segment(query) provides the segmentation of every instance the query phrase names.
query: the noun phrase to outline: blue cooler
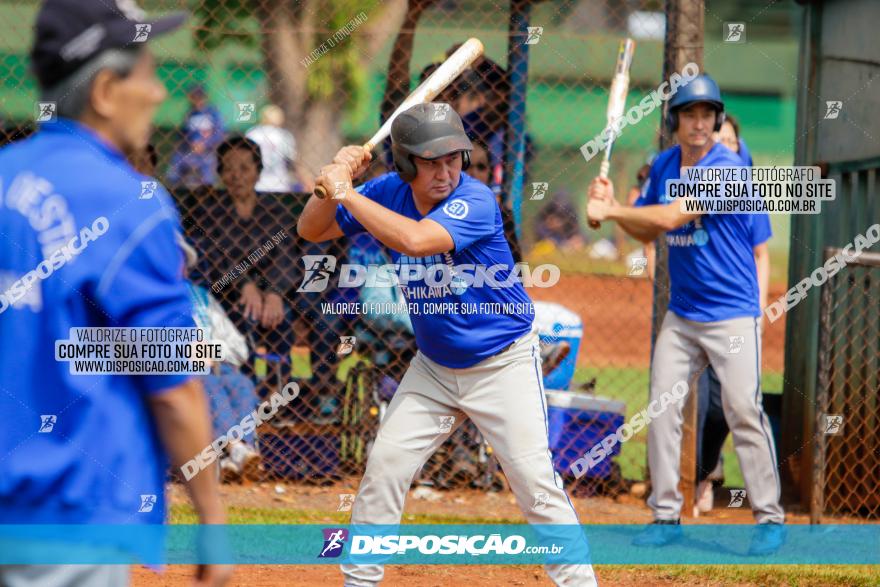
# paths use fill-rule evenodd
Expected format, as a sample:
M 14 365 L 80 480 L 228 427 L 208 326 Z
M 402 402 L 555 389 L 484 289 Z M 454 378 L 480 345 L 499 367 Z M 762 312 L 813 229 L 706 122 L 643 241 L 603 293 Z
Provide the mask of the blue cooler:
M 545 344 L 566 341 L 571 345 L 570 353 L 556 368 L 544 377 L 544 387 L 548 389 L 568 389 L 574 375 L 578 352 L 583 333 L 582 320 L 578 315 L 558 303 L 534 301 L 535 315 L 535 325 L 538 329 L 540 343 Z
M 549 433 L 549 444 L 556 470 L 564 476 L 571 476 L 570 465 L 589 451 L 605 437 L 614 433 L 624 423 L 626 407 L 624 402 L 609 399 L 578 392 L 546 390 Z M 586 473 L 585 477 L 605 479 L 610 475 L 612 468 L 612 456 L 620 453 L 621 447 L 619 443 L 614 446 L 610 455 Z

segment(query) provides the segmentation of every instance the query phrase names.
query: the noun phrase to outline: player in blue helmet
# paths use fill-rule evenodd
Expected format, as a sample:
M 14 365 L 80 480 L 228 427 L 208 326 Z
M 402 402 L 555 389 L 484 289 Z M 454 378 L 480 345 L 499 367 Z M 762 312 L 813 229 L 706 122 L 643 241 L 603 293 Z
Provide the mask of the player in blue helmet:
M 386 247 L 399 272 L 419 351 L 410 363 L 381 423 L 352 511 L 352 525 L 400 524 L 407 489 L 427 458 L 469 417 L 493 448 L 526 517 L 540 531 L 558 536 L 579 527 L 578 517 L 556 475 L 549 450 L 547 415 L 541 379 L 540 352 L 532 302 L 515 276 L 513 258 L 502 228 L 501 212 L 490 188 L 464 173 L 472 147 L 458 115 L 447 103 L 419 104 L 399 114 L 392 126 L 392 151 L 398 172 L 387 174 L 354 189 L 351 182 L 367 169 L 371 156 L 359 146 L 344 147 L 316 182 L 339 199 L 310 198 L 297 224 L 300 236 L 315 242 L 368 232 Z M 569 536 L 566 560 L 548 560 L 547 572 L 558 585 L 596 585 L 583 537 Z M 346 586 L 375 586 L 384 575 L 378 564 L 344 564 Z M 484 267 L 498 287 L 476 280 L 477 267 Z
M 769 225 L 759 222 L 759 214 L 690 213 L 667 196 L 666 181 L 680 179 L 682 167 L 723 167 L 742 166 L 741 158 L 711 138 L 725 120 L 724 106 L 718 85 L 709 75 L 698 75 L 671 98 L 666 124 L 679 143 L 656 157 L 641 195 L 631 207 L 617 204 L 610 179 L 597 178 L 590 184 L 587 214 L 592 221 L 615 220 L 628 234 L 646 243 L 664 235 L 669 249 L 670 303 L 655 345 L 651 374 L 651 399 L 657 399 L 680 381 L 690 382 L 710 363 L 720 379 L 725 414 L 731 429 L 750 501 L 758 524 L 749 552 L 756 555 L 774 553 L 784 540 L 784 513 L 780 504 L 780 486 L 775 449 L 767 416 L 762 408 L 760 362 L 761 310 L 753 247 L 769 238 Z M 648 501 L 656 521 L 634 540 L 637 545 L 661 546 L 679 539 L 682 496 L 678 488 L 683 403 L 678 401 L 649 423 L 648 449 L 652 493 Z

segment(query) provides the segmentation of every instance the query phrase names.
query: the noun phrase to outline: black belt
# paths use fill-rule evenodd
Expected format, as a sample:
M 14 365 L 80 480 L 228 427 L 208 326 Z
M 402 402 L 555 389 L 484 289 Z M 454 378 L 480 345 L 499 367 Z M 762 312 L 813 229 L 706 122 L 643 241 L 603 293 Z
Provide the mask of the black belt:
M 499 351 L 494 355 L 491 357 L 495 357 L 500 355 L 508 351 L 515 346 L 519 339 L 517 339 L 510 343 L 510 344 Z

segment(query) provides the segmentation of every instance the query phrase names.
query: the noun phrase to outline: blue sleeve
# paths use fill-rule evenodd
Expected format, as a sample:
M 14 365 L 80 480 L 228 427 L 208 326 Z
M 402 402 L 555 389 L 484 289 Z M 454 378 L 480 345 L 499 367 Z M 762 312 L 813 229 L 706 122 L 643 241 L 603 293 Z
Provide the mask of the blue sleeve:
M 181 231 L 179 219 L 169 201 L 134 226 L 121 226 L 120 230 L 125 231 L 113 245 L 118 247 L 111 255 L 100 277 L 95 294 L 100 308 L 110 319 L 110 327 L 194 327 L 193 312 L 188 288 L 183 276 L 183 254 L 175 239 L 175 234 Z M 153 393 L 176 387 L 189 379 L 191 375 L 144 375 L 134 377 L 142 392 Z M 110 232 L 115 229 L 111 223 Z
M 650 168 L 649 176 L 642 188 L 640 195 L 633 204 L 634 207 L 639 207 L 657 204 L 658 200 L 658 187 L 660 182 L 659 173 L 659 166 L 655 164 Z
M 355 191 L 380 204 L 385 205 L 385 193 L 391 174 L 386 174 L 355 187 Z M 335 219 L 338 225 L 345 235 L 351 236 L 367 231 L 363 226 L 342 204 L 337 206 Z
M 771 238 L 772 234 L 771 226 L 768 214 L 757 214 L 752 216 L 752 228 L 751 232 L 752 246 L 757 246 L 766 242 Z
M 452 237 L 455 247 L 455 251 L 460 252 L 481 239 L 494 234 L 496 217 L 499 212 L 497 203 L 492 193 L 487 187 L 480 184 L 476 186 L 466 186 L 462 193 L 453 198 L 449 198 L 443 205 L 430 212 L 426 217 L 438 223 L 446 229 Z

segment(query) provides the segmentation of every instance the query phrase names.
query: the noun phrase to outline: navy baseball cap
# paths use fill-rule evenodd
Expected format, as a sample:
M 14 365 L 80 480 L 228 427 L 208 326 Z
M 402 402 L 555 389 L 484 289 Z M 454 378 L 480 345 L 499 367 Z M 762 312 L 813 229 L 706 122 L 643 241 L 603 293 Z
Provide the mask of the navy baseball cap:
M 161 18 L 149 20 L 133 0 L 46 0 L 42 5 L 36 19 L 34 44 L 31 53 L 32 69 L 42 89 L 51 88 L 59 84 L 96 56 L 109 49 L 135 49 L 148 40 L 179 28 L 189 15 L 185 12 L 176 12 Z

